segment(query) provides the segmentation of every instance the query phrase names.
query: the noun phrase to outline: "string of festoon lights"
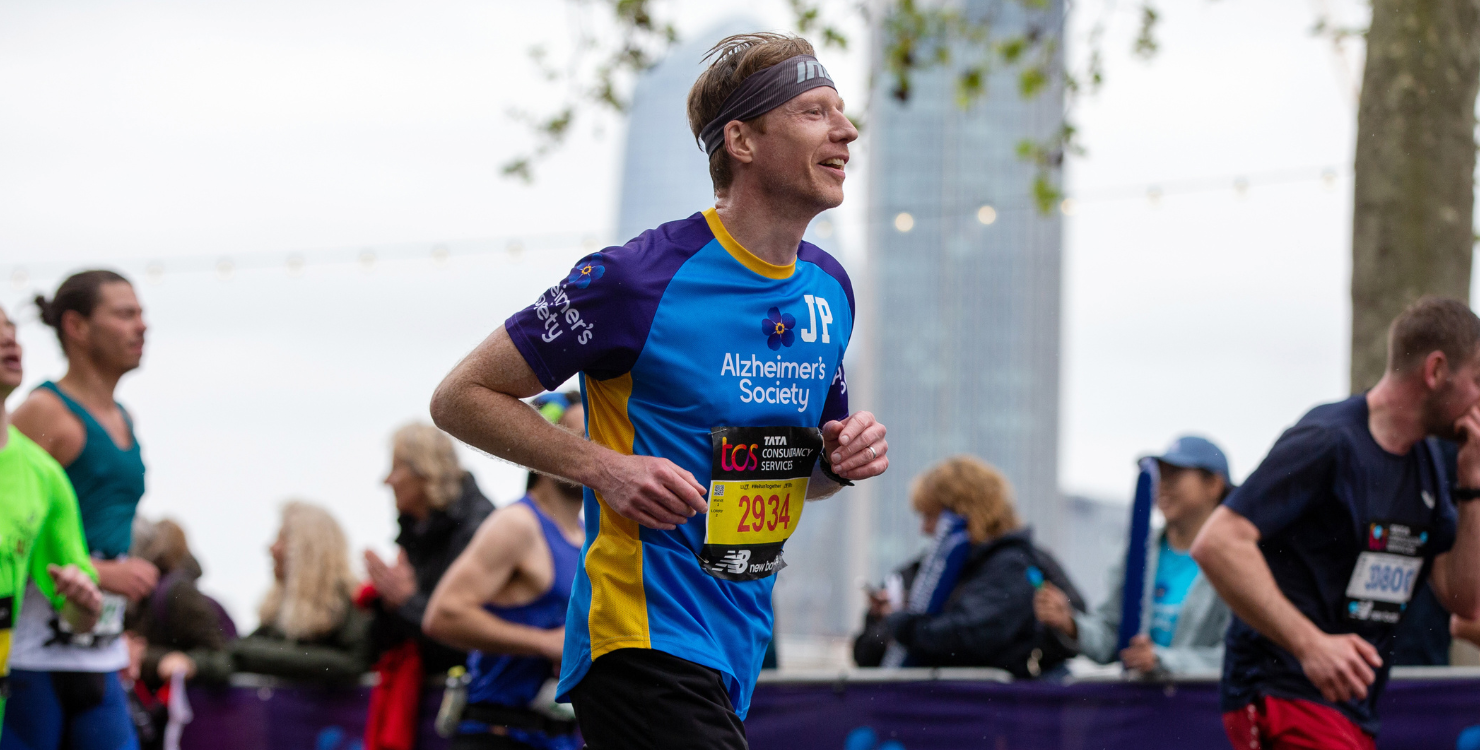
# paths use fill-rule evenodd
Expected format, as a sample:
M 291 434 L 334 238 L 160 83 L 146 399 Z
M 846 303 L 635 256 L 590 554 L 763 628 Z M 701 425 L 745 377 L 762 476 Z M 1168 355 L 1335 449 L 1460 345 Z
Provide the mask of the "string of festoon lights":
M 490 239 L 473 239 L 313 250 L 259 251 L 231 254 L 193 254 L 109 259 L 109 266 L 142 272 L 142 278 L 153 283 L 175 274 L 209 274 L 226 282 L 245 272 L 277 271 L 298 277 L 311 269 L 341 269 L 368 272 L 387 262 L 419 260 L 445 266 L 455 257 L 501 255 L 514 261 L 529 253 L 595 251 L 603 245 L 603 239 L 588 233 L 559 232 Z M 1200 193 L 1227 192 L 1237 199 L 1246 198 L 1256 188 L 1309 183 L 1334 191 L 1341 171 L 1338 167 L 1322 166 L 1081 190 L 1059 200 L 1055 209 L 1060 215 L 1073 217 L 1081 205 L 1110 201 L 1143 200 L 1152 208 L 1160 208 L 1165 197 Z M 1013 212 L 1043 213 L 1029 197 L 958 205 L 938 204 L 932 208 L 882 213 L 868 220 L 870 224 L 907 234 L 926 222 L 971 221 L 987 228 Z M 79 265 L 74 261 L 42 260 L 10 264 L 9 275 L 12 286 L 18 290 Z M 821 239 L 830 238 L 837 229 L 826 216 L 813 226 L 813 232 Z

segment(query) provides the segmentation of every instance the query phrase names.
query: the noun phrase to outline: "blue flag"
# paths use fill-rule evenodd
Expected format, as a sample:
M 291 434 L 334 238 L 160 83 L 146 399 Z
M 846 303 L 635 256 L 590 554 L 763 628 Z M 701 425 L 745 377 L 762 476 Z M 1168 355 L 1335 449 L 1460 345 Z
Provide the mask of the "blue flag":
M 1140 473 L 1131 510 L 1129 541 L 1126 554 L 1125 573 L 1117 651 L 1127 648 L 1132 638 L 1141 632 L 1150 531 L 1151 514 L 1159 478 L 1159 471 L 1155 458 L 1143 458 L 1140 463 Z

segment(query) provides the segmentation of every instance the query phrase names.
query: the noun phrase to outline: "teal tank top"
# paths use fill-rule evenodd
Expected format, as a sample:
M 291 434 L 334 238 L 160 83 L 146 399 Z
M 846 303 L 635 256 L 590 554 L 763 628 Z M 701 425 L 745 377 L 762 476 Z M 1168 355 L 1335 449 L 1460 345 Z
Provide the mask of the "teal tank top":
M 77 495 L 84 532 L 89 549 L 94 556 L 113 558 L 127 554 L 131 544 L 132 523 L 137 506 L 145 491 L 145 468 L 131 418 L 120 404 L 129 433 L 130 448 L 120 449 L 109 434 L 87 409 L 60 390 L 54 382 L 47 381 L 38 386 L 55 394 L 81 422 L 85 428 L 86 438 L 84 448 L 65 470 Z

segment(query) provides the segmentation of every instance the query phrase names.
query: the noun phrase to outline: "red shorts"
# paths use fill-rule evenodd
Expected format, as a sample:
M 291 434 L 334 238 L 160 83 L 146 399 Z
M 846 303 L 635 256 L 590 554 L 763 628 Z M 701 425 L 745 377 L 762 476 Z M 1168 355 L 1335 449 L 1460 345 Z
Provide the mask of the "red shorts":
M 1375 740 L 1336 709 L 1309 701 L 1266 696 L 1238 710 L 1227 712 L 1222 716 L 1225 728 L 1234 750 L 1375 750 Z

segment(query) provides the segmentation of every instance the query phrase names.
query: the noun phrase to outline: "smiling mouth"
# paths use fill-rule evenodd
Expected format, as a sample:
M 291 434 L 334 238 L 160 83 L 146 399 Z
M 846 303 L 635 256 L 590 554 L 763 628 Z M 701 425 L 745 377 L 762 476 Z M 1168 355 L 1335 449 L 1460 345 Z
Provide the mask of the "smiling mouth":
M 835 168 L 840 170 L 844 169 L 846 162 L 844 159 L 835 157 L 824 161 L 820 163 L 823 166 Z

